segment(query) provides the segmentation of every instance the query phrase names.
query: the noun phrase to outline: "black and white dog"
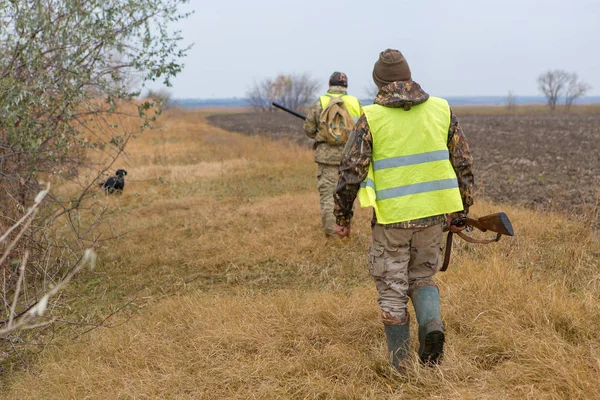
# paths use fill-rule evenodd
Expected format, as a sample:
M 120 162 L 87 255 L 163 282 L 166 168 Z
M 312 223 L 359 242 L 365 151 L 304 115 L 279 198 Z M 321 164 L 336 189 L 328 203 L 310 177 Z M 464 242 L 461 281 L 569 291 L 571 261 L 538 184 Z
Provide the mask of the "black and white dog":
M 124 176 L 127 175 L 127 171 L 123 169 L 119 169 L 116 171 L 116 175 L 109 178 L 104 182 L 99 185 L 104 189 L 107 194 L 112 194 L 116 192 L 122 192 L 124 188 L 125 181 L 124 180 Z

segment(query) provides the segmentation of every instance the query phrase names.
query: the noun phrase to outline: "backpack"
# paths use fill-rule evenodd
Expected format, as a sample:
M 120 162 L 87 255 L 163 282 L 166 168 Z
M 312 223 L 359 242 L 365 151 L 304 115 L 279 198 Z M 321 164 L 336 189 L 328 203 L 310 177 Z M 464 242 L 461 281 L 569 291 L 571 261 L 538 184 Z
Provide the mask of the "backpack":
M 345 105 L 341 97 L 329 96 L 331 100 L 321 113 L 319 119 L 319 132 L 322 140 L 331 145 L 345 145 L 348 139 L 349 133 L 354 125 L 354 121 L 347 110 Z

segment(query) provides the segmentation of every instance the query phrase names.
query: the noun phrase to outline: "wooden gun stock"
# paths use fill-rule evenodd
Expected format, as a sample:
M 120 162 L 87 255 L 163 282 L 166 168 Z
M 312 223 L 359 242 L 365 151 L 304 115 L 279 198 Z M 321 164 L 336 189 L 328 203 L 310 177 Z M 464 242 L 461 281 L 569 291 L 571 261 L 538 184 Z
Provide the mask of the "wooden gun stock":
M 514 236 L 514 231 L 511 223 L 507 215 L 503 212 L 493 213 L 476 219 L 463 216 L 458 217 L 451 222 L 451 225 L 458 226 L 463 226 L 475 228 L 483 232 L 491 231 L 498 234 L 494 239 L 480 240 L 470 237 L 461 232 L 457 232 L 458 236 L 470 243 L 486 244 L 499 241 L 502 235 Z M 443 231 L 448 231 L 444 261 L 440 271 L 445 271 L 448 267 L 450 258 L 453 234 L 448 225 Z
M 507 215 L 503 211 L 478 218 L 458 217 L 456 220 L 452 221 L 452 225 L 461 226 L 468 226 L 476 228 L 483 232 L 489 231 L 501 234 L 501 235 L 514 236 L 512 225 Z

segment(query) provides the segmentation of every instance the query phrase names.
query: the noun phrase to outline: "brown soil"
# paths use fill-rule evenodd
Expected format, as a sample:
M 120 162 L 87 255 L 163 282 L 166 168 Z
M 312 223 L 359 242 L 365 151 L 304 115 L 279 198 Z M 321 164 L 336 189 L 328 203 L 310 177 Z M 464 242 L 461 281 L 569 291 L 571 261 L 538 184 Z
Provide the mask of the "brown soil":
M 467 114 L 458 116 L 468 139 L 474 159 L 474 170 L 479 194 L 497 202 L 520 204 L 531 207 L 574 212 L 578 214 L 596 212 L 600 186 L 600 113 L 566 114 L 532 114 L 497 115 Z M 307 147 L 313 142 L 304 135 L 301 119 L 279 112 L 267 113 L 251 113 L 214 115 L 208 118 L 213 124 L 230 131 L 240 132 L 251 135 L 267 135 L 275 139 L 287 139 Z
M 276 139 L 285 139 L 307 147 L 312 146 L 313 141 L 306 136 L 303 130 L 303 120 L 281 111 L 257 113 L 252 112 L 229 114 L 210 115 L 208 119 L 212 124 L 228 131 L 243 133 L 249 135 L 256 135 L 267 136 Z

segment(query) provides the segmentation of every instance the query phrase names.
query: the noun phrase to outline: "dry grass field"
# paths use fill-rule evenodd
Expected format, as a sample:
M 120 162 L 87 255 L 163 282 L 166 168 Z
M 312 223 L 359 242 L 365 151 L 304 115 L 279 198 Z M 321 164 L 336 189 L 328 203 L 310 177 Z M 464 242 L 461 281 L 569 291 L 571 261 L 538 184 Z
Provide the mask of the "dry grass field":
M 126 167 L 129 179 L 123 195 L 104 199 L 114 213 L 111 228 L 124 237 L 99 249 L 99 264 L 69 289 L 71 294 L 97 293 L 116 307 L 133 299 L 137 311 L 127 323 L 111 328 L 100 328 L 73 341 L 59 341 L 33 361 L 28 371 L 12 374 L 3 391 L 4 399 L 517 399 L 591 399 L 600 397 L 600 238 L 587 219 L 479 200 L 471 213 L 476 216 L 504 209 L 511 217 L 517 236 L 485 247 L 457 242 L 450 270 L 438 275 L 448 339 L 445 358 L 439 367 L 425 368 L 414 362 L 404 377 L 392 371 L 385 360 L 383 327 L 379 321 L 376 295 L 365 265 L 370 232 L 370 210 L 358 210 L 352 239 L 326 241 L 321 234 L 314 163 L 310 149 L 287 142 L 231 133 L 209 125 L 200 111 L 171 110 L 162 118 L 162 129 L 144 134 L 131 144 L 129 158 L 115 168 Z M 78 314 L 93 306 L 79 302 L 72 305 Z

